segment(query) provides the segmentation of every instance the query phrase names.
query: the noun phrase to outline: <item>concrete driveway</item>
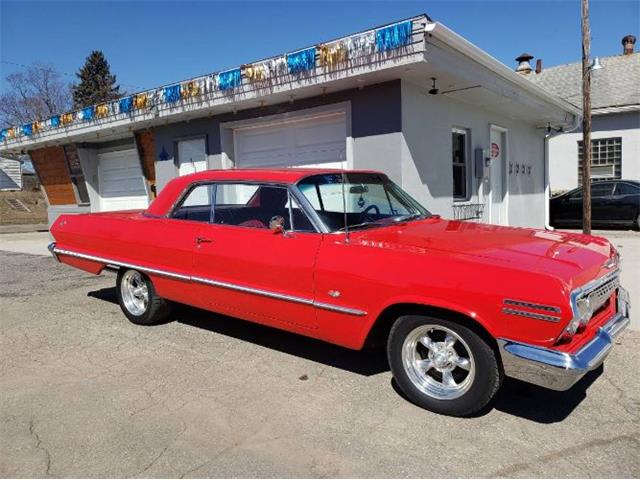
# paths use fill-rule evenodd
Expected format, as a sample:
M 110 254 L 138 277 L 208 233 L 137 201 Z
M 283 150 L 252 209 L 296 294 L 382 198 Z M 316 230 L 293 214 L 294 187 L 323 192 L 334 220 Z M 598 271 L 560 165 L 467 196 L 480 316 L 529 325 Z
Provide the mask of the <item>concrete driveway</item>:
M 0 476 L 5 477 L 431 477 L 473 476 L 482 477 L 640 477 L 640 391 L 636 374 L 640 368 L 640 333 L 629 331 L 622 336 L 603 369 L 587 376 L 569 392 L 556 393 L 507 379 L 491 408 L 474 418 L 461 419 L 439 416 L 413 406 L 395 390 L 382 352 L 354 352 L 286 333 L 192 309 L 179 309 L 174 322 L 154 327 L 130 325 L 115 302 L 114 275 L 95 277 L 59 264 L 49 257 L 0 252 Z

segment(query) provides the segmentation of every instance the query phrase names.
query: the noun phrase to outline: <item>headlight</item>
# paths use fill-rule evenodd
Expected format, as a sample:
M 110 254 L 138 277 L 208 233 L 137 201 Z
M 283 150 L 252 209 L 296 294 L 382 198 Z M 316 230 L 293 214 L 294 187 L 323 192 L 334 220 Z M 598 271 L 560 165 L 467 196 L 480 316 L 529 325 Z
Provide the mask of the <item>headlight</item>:
M 604 263 L 605 268 L 611 269 L 615 268 L 622 269 L 622 258 L 618 250 L 612 245 L 610 245 L 610 255 L 608 260 Z
M 580 325 L 586 325 L 592 316 L 593 314 L 590 303 L 589 297 L 583 297 L 577 300 L 577 315 Z

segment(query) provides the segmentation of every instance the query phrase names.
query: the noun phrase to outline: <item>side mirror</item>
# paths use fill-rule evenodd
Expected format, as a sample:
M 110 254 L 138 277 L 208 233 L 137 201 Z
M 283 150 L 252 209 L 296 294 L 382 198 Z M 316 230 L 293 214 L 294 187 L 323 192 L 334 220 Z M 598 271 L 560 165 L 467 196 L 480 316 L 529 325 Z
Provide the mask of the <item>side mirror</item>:
M 285 226 L 285 219 L 281 216 L 275 216 L 270 219 L 269 224 L 269 229 L 275 234 L 283 234 L 285 231 L 284 224 Z

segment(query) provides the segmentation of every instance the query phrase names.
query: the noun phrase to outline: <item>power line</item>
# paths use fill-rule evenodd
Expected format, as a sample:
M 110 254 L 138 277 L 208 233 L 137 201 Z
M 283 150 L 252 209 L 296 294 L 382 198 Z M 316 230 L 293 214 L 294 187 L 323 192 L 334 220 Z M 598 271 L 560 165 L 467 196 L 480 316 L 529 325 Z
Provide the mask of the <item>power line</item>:
M 33 68 L 41 70 L 50 70 L 42 66 L 38 66 L 37 64 L 27 65 L 15 62 L 1 60 L 0 63 L 11 65 L 23 68 Z M 139 91 L 146 90 L 146 88 L 135 85 L 129 84 L 120 83 L 121 86 L 126 87 L 131 87 L 134 89 Z M 60 71 L 52 68 L 52 70 L 59 74 L 66 76 L 72 77 L 76 77 L 76 74 L 65 72 Z

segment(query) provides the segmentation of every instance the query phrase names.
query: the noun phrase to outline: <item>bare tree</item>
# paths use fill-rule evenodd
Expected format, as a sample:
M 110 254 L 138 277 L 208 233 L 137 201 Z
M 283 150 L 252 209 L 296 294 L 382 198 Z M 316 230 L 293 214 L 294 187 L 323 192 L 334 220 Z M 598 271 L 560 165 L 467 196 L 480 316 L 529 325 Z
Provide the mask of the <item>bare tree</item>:
M 21 72 L 9 74 L 5 79 L 8 86 L 8 91 L 0 95 L 0 123 L 7 126 L 25 123 L 36 120 L 43 120 L 55 114 L 61 113 L 70 109 L 72 104 L 71 88 L 70 84 L 63 81 L 60 74 L 54 70 L 53 65 L 38 63 L 34 63 Z

